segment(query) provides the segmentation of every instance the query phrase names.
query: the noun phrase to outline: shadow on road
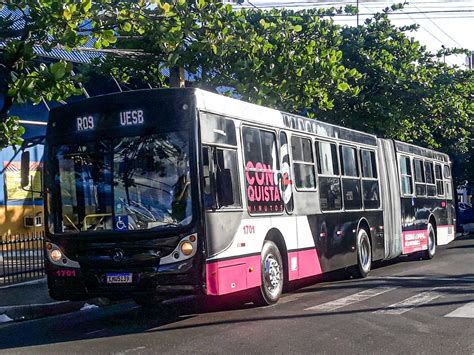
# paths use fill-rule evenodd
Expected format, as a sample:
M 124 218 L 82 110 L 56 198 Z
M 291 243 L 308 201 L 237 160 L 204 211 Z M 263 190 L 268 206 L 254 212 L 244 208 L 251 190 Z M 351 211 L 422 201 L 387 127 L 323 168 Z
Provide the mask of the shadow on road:
M 0 349 L 12 349 L 21 347 L 69 342 L 86 339 L 110 338 L 115 336 L 150 333 L 177 332 L 206 327 L 218 327 L 222 325 L 272 321 L 279 321 L 329 317 L 341 315 L 366 314 L 384 309 L 384 307 L 373 306 L 369 308 L 360 307 L 356 309 L 339 309 L 327 312 L 320 311 L 309 312 L 302 309 L 295 310 L 286 303 L 264 308 L 256 308 L 250 303 L 248 293 L 235 296 L 205 298 L 192 296 L 170 301 L 155 309 L 148 309 L 137 306 L 130 302 L 99 309 L 33 321 L 0 326 Z M 423 291 L 435 289 L 442 295 L 437 301 L 418 306 L 419 309 L 461 304 L 474 301 L 472 286 L 474 282 L 474 273 L 457 274 L 451 277 L 429 276 L 425 274 L 417 273 L 395 277 L 388 276 L 372 277 L 361 280 L 349 279 L 346 271 L 339 271 L 293 284 L 293 294 L 310 294 L 344 291 L 339 294 L 343 296 L 376 287 L 403 287 Z M 376 264 L 374 268 L 378 268 L 398 263 L 419 260 L 419 257 L 397 258 L 397 259 Z M 462 301 L 443 298 L 444 295 L 462 295 L 467 295 Z M 472 243 L 462 244 L 445 248 L 446 252 L 450 248 L 473 247 Z M 461 240 L 474 240 L 474 235 Z

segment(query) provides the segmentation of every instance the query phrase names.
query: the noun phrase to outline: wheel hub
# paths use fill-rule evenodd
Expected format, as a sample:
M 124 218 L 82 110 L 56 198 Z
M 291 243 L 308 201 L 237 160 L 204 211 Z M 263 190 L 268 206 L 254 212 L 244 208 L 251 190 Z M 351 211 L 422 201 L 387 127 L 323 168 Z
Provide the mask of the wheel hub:
M 367 271 L 370 267 L 371 257 L 370 245 L 366 237 L 362 238 L 361 242 L 360 253 L 360 260 L 362 268 Z
M 278 292 L 282 279 L 281 267 L 276 259 L 272 255 L 268 255 L 265 261 L 265 285 L 270 293 L 274 293 Z

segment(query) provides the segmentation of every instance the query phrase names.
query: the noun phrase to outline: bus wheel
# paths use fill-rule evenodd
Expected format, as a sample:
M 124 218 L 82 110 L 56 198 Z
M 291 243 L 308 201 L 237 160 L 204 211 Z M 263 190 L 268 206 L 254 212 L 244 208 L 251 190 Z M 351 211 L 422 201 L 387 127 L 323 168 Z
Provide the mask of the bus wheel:
M 431 259 L 435 256 L 436 250 L 436 238 L 434 229 L 431 223 L 429 223 L 428 226 L 428 248 L 425 252 L 424 258 L 427 259 Z
M 264 306 L 274 304 L 278 301 L 282 294 L 284 281 L 283 266 L 282 258 L 278 248 L 272 241 L 265 241 L 261 254 L 261 286 L 254 303 L 259 306 Z
M 162 304 L 162 302 L 166 299 L 163 297 L 151 294 L 147 295 L 142 295 L 133 297 L 133 300 L 139 305 L 145 308 L 159 308 Z
M 372 260 L 372 256 L 371 245 L 369 237 L 365 229 L 361 228 L 358 232 L 357 237 L 357 266 L 353 269 L 355 269 L 355 276 L 361 278 L 365 278 L 369 273 L 371 269 Z

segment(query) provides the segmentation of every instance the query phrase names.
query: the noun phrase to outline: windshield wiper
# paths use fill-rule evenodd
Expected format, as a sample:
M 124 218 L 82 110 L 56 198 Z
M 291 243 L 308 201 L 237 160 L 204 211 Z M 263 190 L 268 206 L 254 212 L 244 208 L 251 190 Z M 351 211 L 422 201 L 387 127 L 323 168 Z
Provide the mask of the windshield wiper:
M 172 229 L 182 226 L 179 224 L 174 222 L 170 222 L 170 223 L 163 224 L 155 227 L 151 229 L 165 229 L 169 228 Z

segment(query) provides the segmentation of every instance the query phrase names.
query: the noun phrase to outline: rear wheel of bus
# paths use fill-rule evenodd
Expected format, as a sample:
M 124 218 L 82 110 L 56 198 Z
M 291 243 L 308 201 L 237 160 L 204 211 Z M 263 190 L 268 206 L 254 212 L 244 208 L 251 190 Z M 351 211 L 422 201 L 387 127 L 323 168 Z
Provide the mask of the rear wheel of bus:
M 435 256 L 436 250 L 436 236 L 435 231 L 432 224 L 430 222 L 428 225 L 428 248 L 424 253 L 424 259 L 431 259 Z
M 254 303 L 259 306 L 264 306 L 277 303 L 282 294 L 284 282 L 284 274 L 282 258 L 279 250 L 275 243 L 271 241 L 265 241 L 261 254 L 261 284 L 260 289 L 256 296 Z
M 358 232 L 357 237 L 357 264 L 354 268 L 354 273 L 356 277 L 363 278 L 367 277 L 371 269 L 372 261 L 372 251 L 371 246 L 370 239 L 367 232 L 364 228 L 360 228 Z

